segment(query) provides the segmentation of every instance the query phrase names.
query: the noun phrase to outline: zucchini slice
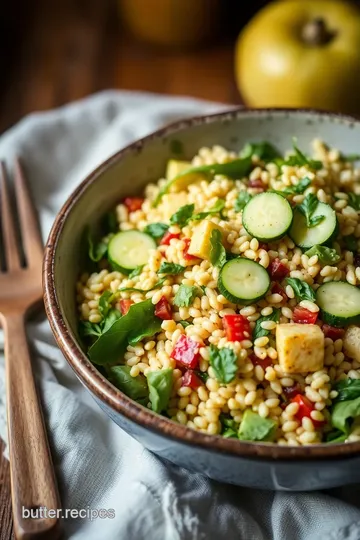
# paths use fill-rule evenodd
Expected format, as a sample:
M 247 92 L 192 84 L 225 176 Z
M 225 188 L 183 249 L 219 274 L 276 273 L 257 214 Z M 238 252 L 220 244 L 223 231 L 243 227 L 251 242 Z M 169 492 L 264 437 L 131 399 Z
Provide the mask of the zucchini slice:
M 321 216 L 321 215 L 326 217 L 317 225 L 311 228 L 308 228 L 305 216 L 297 209 L 295 208 L 293 213 L 294 217 L 289 233 L 289 235 L 296 245 L 304 249 L 308 249 L 315 245 L 321 245 L 327 243 L 337 234 L 338 228 L 337 220 L 335 211 L 326 203 L 319 202 L 315 211 L 313 217 Z
M 243 211 L 242 218 L 243 225 L 250 235 L 263 242 L 269 242 L 277 240 L 283 237 L 290 227 L 293 219 L 293 214 L 292 209 L 287 199 L 276 193 L 270 192 L 255 195 L 246 205 Z
M 344 281 L 331 281 L 322 285 L 317 289 L 316 296 L 316 301 L 321 310 L 322 320 L 327 324 L 338 327 L 343 327 L 352 324 L 356 324 L 360 323 L 360 290 L 359 288 Z
M 124 273 L 129 273 L 137 267 L 146 264 L 149 258 L 149 251 L 157 247 L 155 240 L 146 233 L 135 230 L 126 231 L 117 233 L 110 241 L 108 247 L 108 258 L 110 263 L 113 268 Z
M 218 285 L 220 292 L 230 301 L 237 304 L 244 304 L 251 303 L 260 299 L 266 295 L 270 287 L 270 278 L 268 273 L 265 268 L 256 262 L 246 258 L 239 257 L 231 260 L 224 264 L 221 270 L 218 281 Z

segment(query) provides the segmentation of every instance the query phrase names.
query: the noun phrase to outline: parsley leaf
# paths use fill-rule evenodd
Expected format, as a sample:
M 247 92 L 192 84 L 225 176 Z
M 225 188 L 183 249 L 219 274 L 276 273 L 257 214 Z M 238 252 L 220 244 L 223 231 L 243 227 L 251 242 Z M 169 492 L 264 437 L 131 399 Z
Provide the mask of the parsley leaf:
M 305 177 L 300 180 L 299 181 L 297 185 L 295 185 L 289 186 L 284 189 L 279 191 L 273 190 L 274 191 L 279 194 L 282 195 L 302 194 L 311 183 L 311 180 L 307 177 Z
M 200 370 L 194 370 L 195 373 L 205 384 L 208 379 L 209 379 L 209 375 L 208 375 L 207 371 L 204 372 Z
M 176 275 L 181 273 L 185 271 L 185 267 L 182 266 L 178 264 L 166 262 L 163 262 L 160 267 L 160 268 L 157 273 L 159 274 L 163 274 Z
M 270 143 L 266 141 L 261 141 L 263 142 L 249 143 L 245 144 L 243 148 L 240 153 L 240 157 L 244 158 L 256 156 L 261 160 L 267 163 L 272 161 L 277 158 L 281 157 L 281 155 L 275 147 Z
M 265 336 L 267 336 L 270 332 L 270 330 L 263 329 L 261 326 L 261 323 L 267 321 L 273 321 L 277 323 L 279 322 L 280 318 L 280 309 L 273 309 L 273 312 L 269 315 L 260 317 L 256 322 L 256 323 L 255 327 L 253 331 L 253 341 L 258 338 Z
M 243 190 L 241 191 L 240 191 L 235 202 L 234 208 L 236 212 L 238 212 L 242 211 L 251 198 L 251 196 L 247 191 Z
M 222 237 L 221 232 L 217 229 L 213 229 L 210 239 L 210 246 L 211 244 L 210 253 L 210 261 L 212 265 L 220 268 L 225 264 L 226 260 L 226 251 L 222 243 Z
M 224 414 L 221 414 L 220 417 L 221 427 L 222 425 L 221 435 L 226 438 L 238 438 L 238 426 L 239 426 L 231 416 L 228 416 Z
M 92 336 L 91 337 L 95 336 L 97 338 L 102 334 L 102 330 L 100 324 L 90 323 L 92 322 L 86 321 L 80 321 L 79 326 L 79 332 L 80 334 L 83 338 Z
M 320 263 L 325 264 L 330 264 L 339 262 L 341 258 L 338 254 L 335 249 L 320 245 L 315 245 L 310 249 L 305 252 L 305 253 L 309 258 L 315 255 L 317 255 Z
M 149 371 L 147 375 L 147 379 L 149 390 L 149 394 L 151 405 L 151 407 L 154 412 L 161 413 L 167 408 L 171 393 L 172 389 L 173 381 L 173 369 L 168 368 L 160 370 L 154 371 Z
M 130 398 L 145 406 L 146 406 L 149 400 L 149 392 L 147 380 L 144 375 L 140 374 L 134 378 L 130 374 L 131 366 L 125 366 L 115 365 L 107 368 L 107 373 L 110 382 Z
M 182 320 L 178 322 L 184 327 L 182 328 L 185 328 L 191 325 L 192 324 L 187 321 L 183 320 Z
M 170 222 L 172 225 L 176 224 L 180 227 L 184 227 L 189 219 L 190 219 L 194 211 L 195 205 L 193 204 L 189 204 L 181 207 L 180 207 L 178 211 L 173 214 L 170 218 Z
M 87 233 L 88 253 L 89 257 L 92 261 L 97 262 L 104 258 L 107 253 L 108 245 L 101 240 L 97 242 L 92 235 L 89 226 L 87 229 Z
M 194 286 L 190 286 L 182 284 L 179 288 L 176 294 L 173 302 L 176 306 L 181 307 L 189 307 L 193 302 L 195 298 L 199 293 L 198 287 Z
M 314 290 L 306 282 L 301 280 L 297 278 L 286 278 L 287 283 L 291 286 L 294 291 L 295 295 L 298 300 L 308 300 L 315 303 L 316 298 Z
M 348 193 L 348 205 L 355 209 L 356 211 L 360 211 L 360 195 L 358 195 L 354 193 Z
M 348 250 L 353 252 L 357 251 L 358 243 L 357 239 L 354 235 L 344 236 L 344 241 L 345 245 Z
M 292 166 L 302 166 L 306 165 L 310 168 L 314 170 L 320 170 L 323 166 L 322 162 L 309 158 L 303 154 L 297 146 L 294 140 L 293 145 L 294 154 L 290 156 L 285 160 L 284 164 Z
M 151 236 L 155 239 L 157 239 L 162 238 L 167 231 L 169 227 L 167 224 L 161 223 L 153 223 L 146 226 L 143 232 Z
M 234 378 L 236 374 L 238 366 L 237 365 L 237 357 L 235 353 L 232 349 L 228 348 L 223 348 L 219 349 L 213 345 L 210 345 L 210 357 L 209 361 L 215 373 L 216 378 L 219 382 L 227 384 L 231 382 Z
M 219 213 L 221 214 L 221 213 L 225 206 L 225 200 L 221 199 L 218 199 L 217 201 L 209 210 L 192 215 L 191 220 L 201 220 L 207 217 L 207 216 Z
M 313 217 L 313 215 L 317 208 L 319 203 L 319 201 L 314 194 L 308 194 L 300 205 L 297 205 L 296 208 L 303 214 L 306 219 L 307 227 L 311 228 L 317 225 L 326 218 L 324 217 L 326 216 L 320 215 Z
M 144 265 L 140 265 L 142 266 L 137 266 L 128 276 L 129 279 L 131 279 L 140 275 L 142 272 Z

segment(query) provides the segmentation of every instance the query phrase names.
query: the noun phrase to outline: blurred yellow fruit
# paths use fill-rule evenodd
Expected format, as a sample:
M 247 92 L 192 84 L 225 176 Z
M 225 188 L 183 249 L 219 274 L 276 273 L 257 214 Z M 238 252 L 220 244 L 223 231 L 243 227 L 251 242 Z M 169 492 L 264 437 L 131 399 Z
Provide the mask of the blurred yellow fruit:
M 123 19 L 136 37 L 148 42 L 158 45 L 179 47 L 196 45 L 215 36 L 221 26 L 223 6 L 221 0 L 120 0 L 120 8 Z
M 310 107 L 350 113 L 360 113 L 360 12 L 357 7 L 342 0 L 282 0 L 270 4 L 258 13 L 248 24 L 238 38 L 236 49 L 235 71 L 239 89 L 247 105 L 254 107 Z

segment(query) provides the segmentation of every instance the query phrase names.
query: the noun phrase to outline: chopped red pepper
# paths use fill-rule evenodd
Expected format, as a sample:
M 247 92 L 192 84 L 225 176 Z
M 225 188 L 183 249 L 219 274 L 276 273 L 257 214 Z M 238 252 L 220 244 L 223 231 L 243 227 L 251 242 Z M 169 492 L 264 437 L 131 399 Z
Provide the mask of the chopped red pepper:
M 199 350 L 200 346 L 198 342 L 196 342 L 190 338 L 182 334 L 177 341 L 175 346 L 170 356 L 176 360 L 177 364 L 183 367 L 193 369 L 197 369 L 200 355 Z
M 180 233 L 172 233 L 168 231 L 167 231 L 162 238 L 160 242 L 161 245 L 170 245 L 170 242 L 171 240 L 176 238 L 177 240 L 180 236 Z
M 188 261 L 193 261 L 198 259 L 199 258 L 195 256 L 188 253 L 189 248 L 191 241 L 191 239 L 189 238 L 184 238 L 183 240 L 185 244 L 184 253 L 183 251 L 184 257 L 184 259 Z
M 309 310 L 300 306 L 296 306 L 293 312 L 293 319 L 294 323 L 307 324 L 315 324 L 317 320 L 318 316 L 318 312 L 312 312 Z
M 287 300 L 287 296 L 284 290 L 279 284 L 274 282 L 271 287 L 271 292 L 274 294 L 280 294 L 282 297 L 284 302 L 285 301 Z
M 345 332 L 344 328 L 339 328 L 331 326 L 327 324 L 322 325 L 322 330 L 325 336 L 335 341 L 336 340 L 342 338 Z
M 254 366 L 260 365 L 264 370 L 264 372 L 266 368 L 272 366 L 273 364 L 272 358 L 266 357 L 263 359 L 258 358 L 255 354 L 250 355 L 250 359 Z
M 291 400 L 297 395 L 301 393 L 301 387 L 299 383 L 295 383 L 293 386 L 287 387 L 283 387 L 283 392 L 287 400 Z
M 241 341 L 245 339 L 249 339 L 251 333 L 251 329 L 250 324 L 246 317 L 245 317 L 240 314 L 232 314 L 223 316 L 223 327 L 226 332 L 226 336 L 228 341 Z M 249 335 L 245 335 L 246 332 Z
M 134 302 L 130 299 L 121 299 L 119 303 L 120 305 L 120 310 L 122 314 L 122 315 L 126 315 L 130 308 L 130 307 L 133 303 Z
M 264 189 L 265 189 L 266 186 L 260 178 L 256 178 L 258 179 L 249 180 L 249 187 L 253 188 Z
M 166 297 L 162 296 L 159 301 L 155 306 L 155 315 L 159 318 L 163 320 L 170 320 L 174 317 L 172 317 L 172 312 L 171 307 Z
M 311 417 L 311 412 L 315 410 L 315 408 L 308 398 L 301 394 L 297 394 L 290 402 L 298 403 L 299 409 L 295 416 L 300 422 L 305 417 L 309 418 L 312 420 L 314 427 L 319 427 L 325 423 L 322 421 L 313 420 Z
M 135 197 L 126 197 L 123 202 L 129 211 L 129 212 L 133 212 L 137 210 L 140 210 L 144 201 L 144 199 L 143 198 Z
M 203 384 L 200 378 L 195 374 L 193 370 L 187 370 L 184 374 L 182 378 L 182 386 L 186 386 L 192 388 L 192 389 L 196 389 Z
M 290 270 L 289 269 L 285 264 L 281 262 L 279 258 L 275 258 L 269 265 L 267 270 L 272 280 L 279 281 L 280 281 L 286 277 L 290 274 Z

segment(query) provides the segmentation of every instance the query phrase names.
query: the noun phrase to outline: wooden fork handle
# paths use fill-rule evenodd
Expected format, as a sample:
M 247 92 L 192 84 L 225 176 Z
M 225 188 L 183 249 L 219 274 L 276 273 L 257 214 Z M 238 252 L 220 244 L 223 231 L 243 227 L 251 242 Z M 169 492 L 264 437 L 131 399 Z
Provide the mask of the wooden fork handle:
M 46 516 L 36 520 L 35 510 L 44 507 L 48 510 L 57 510 L 59 506 L 59 498 L 53 466 L 41 408 L 37 394 L 31 363 L 24 322 L 24 315 L 15 313 L 2 318 L 3 327 L 5 334 L 5 348 L 7 387 L 7 407 L 11 481 L 13 510 L 15 533 L 18 540 L 34 540 L 43 539 L 56 540 L 60 533 L 59 518 Z M 28 517 L 31 509 L 35 518 Z

